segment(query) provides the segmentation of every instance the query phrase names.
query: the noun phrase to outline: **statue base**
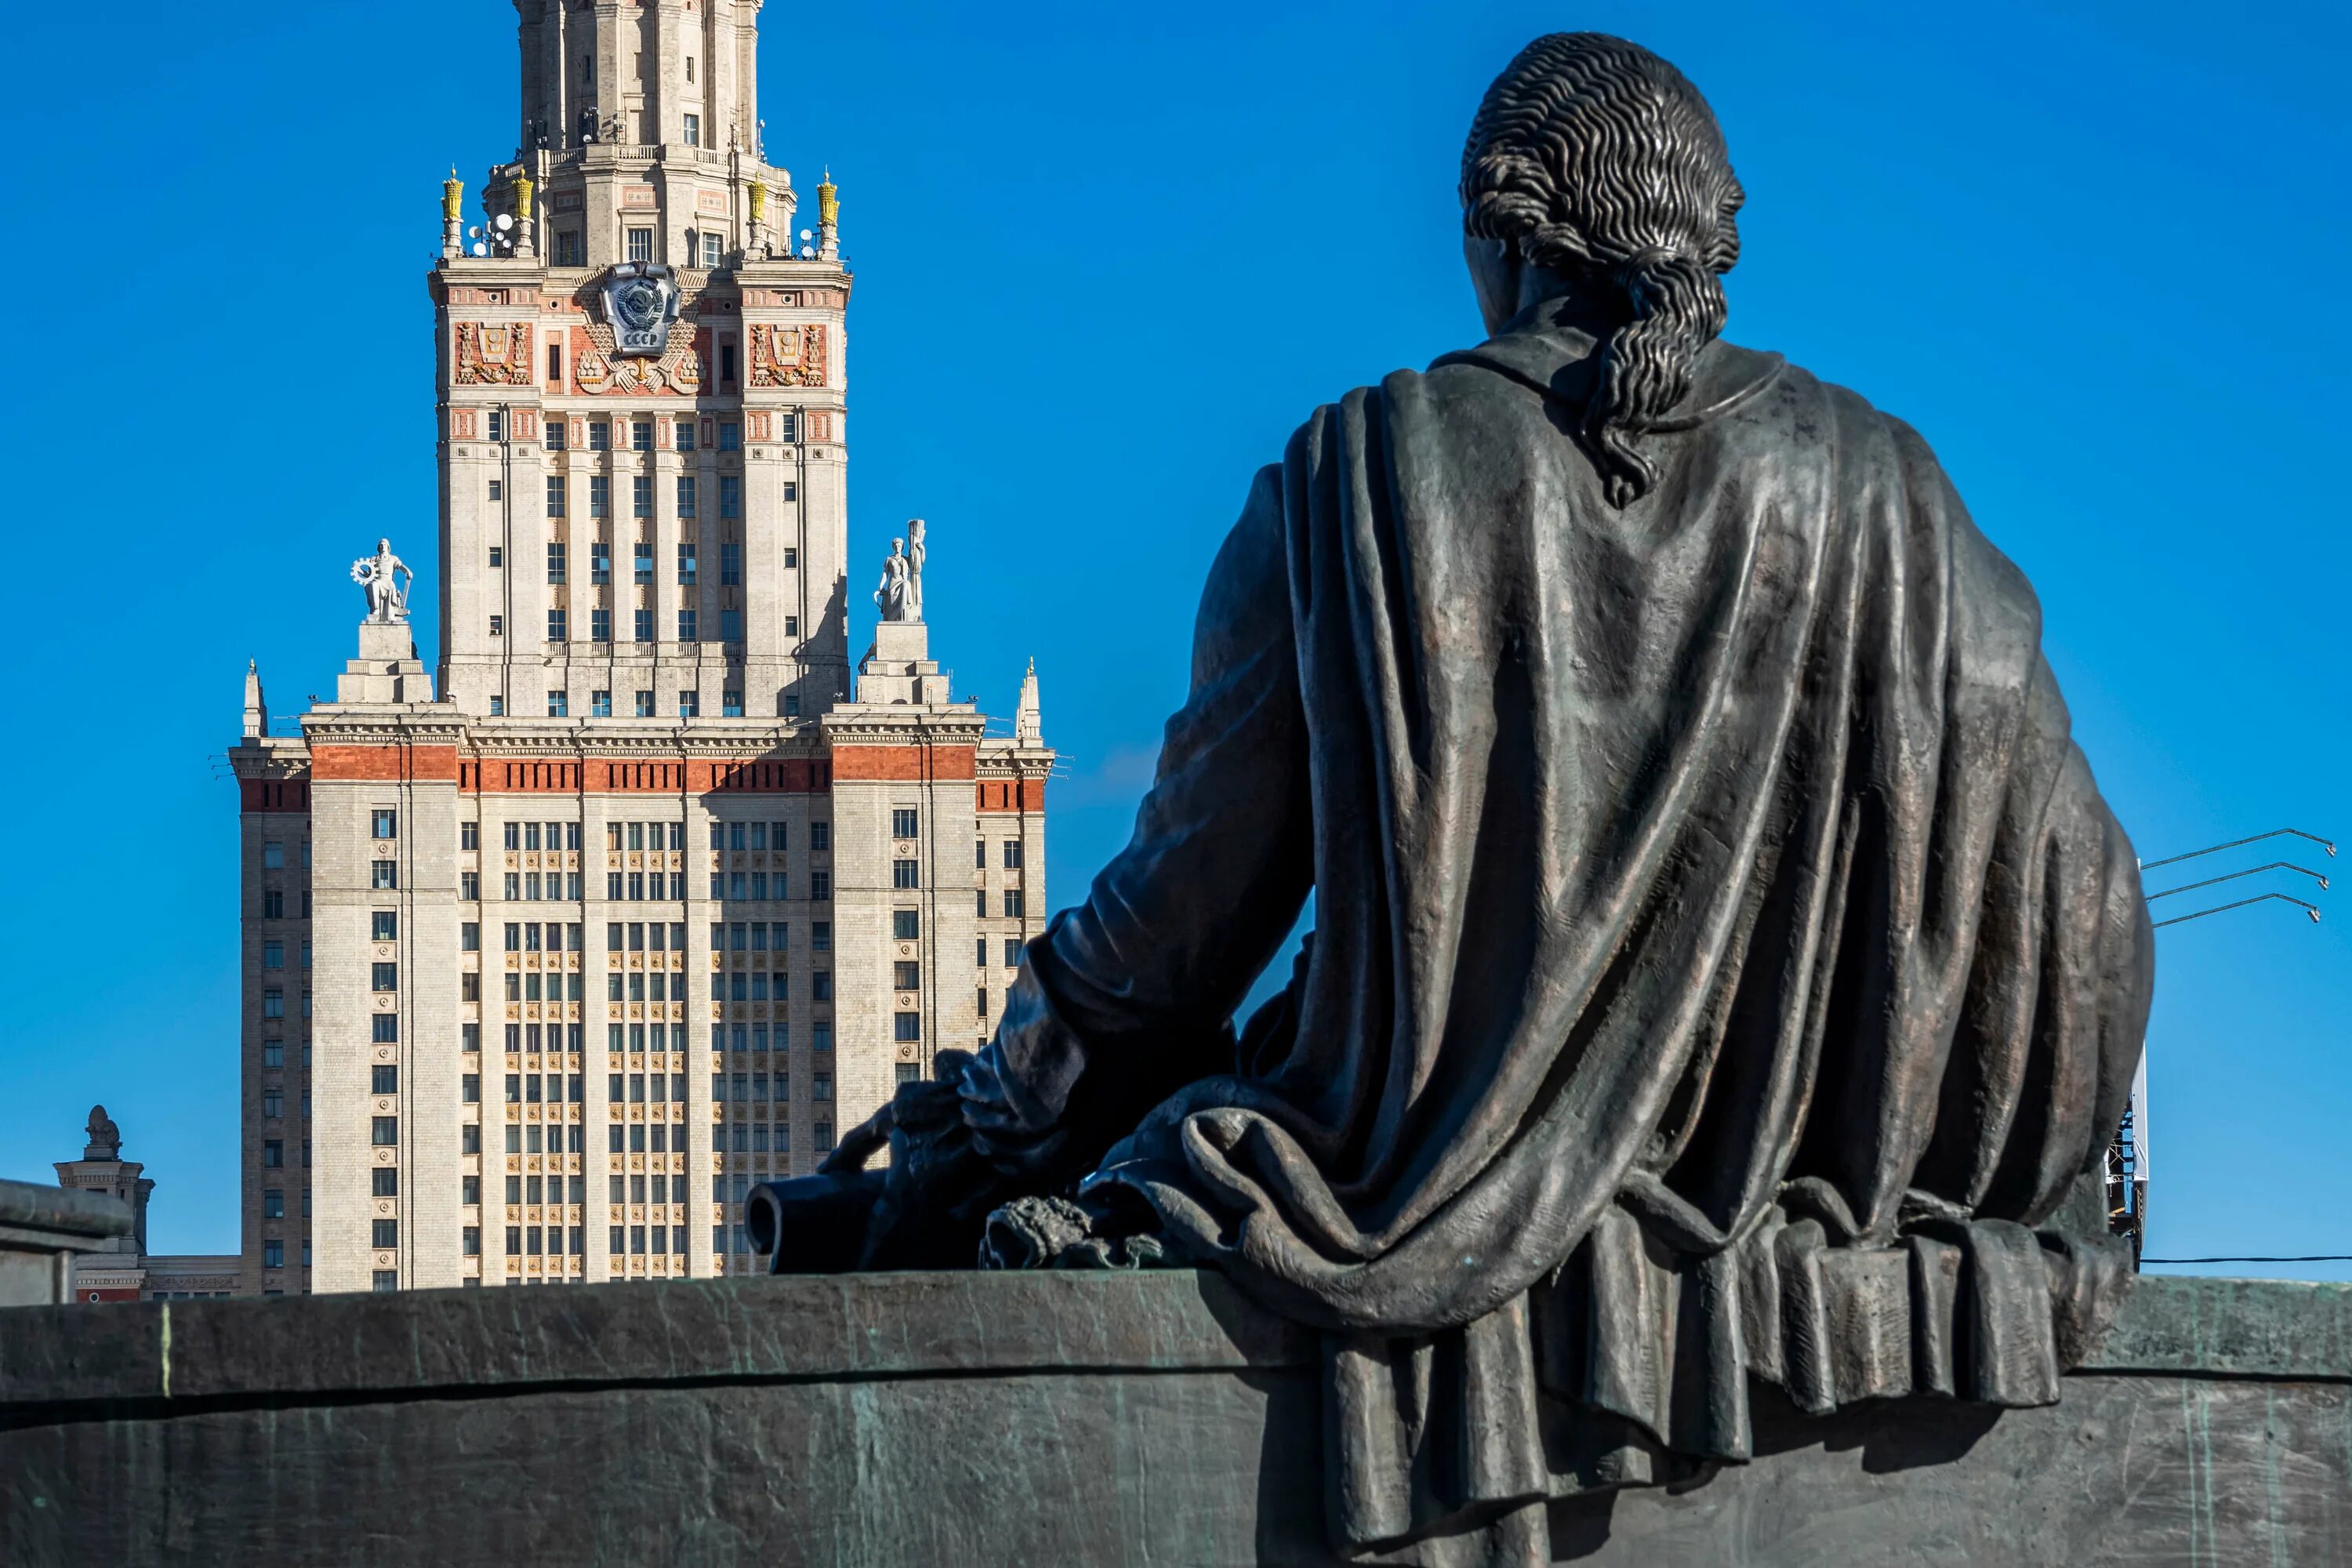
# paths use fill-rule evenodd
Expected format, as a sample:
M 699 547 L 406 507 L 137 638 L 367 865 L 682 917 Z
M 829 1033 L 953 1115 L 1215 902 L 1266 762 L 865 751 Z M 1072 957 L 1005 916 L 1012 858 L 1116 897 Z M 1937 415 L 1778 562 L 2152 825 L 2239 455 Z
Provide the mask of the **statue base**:
M 707 1565 L 1052 1563 L 1327 1564 L 1318 1339 L 1260 1311 L 1214 1274 L 1167 1273 L 872 1274 L 12 1309 L 0 1319 L 0 1562 L 346 1563 L 439 1567 L 454 1562 L 691 1563 Z M 1895 1400 L 1811 1419 L 1757 1387 L 1757 1458 L 1693 1485 L 1600 1493 L 1551 1506 L 1553 1558 L 1589 1564 L 1766 1565 L 2343 1561 L 2352 1525 L 2352 1286 L 2146 1278 L 2057 1407 L 2001 1412 L 1948 1401 Z
M 340 704 L 399 704 L 432 701 L 431 681 L 416 654 L 410 625 L 362 620 L 358 628 L 358 658 L 347 662 L 345 671 L 338 676 L 336 701 Z

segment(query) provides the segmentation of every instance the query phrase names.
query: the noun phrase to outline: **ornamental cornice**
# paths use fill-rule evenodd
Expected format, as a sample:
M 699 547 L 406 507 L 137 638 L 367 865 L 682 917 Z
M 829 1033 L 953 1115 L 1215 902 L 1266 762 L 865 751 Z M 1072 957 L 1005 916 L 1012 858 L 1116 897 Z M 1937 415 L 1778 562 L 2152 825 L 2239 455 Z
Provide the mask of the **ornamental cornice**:
M 332 744 L 388 746 L 411 745 L 462 745 L 466 731 L 463 721 L 384 718 L 366 718 L 313 714 L 302 717 L 305 737 L 311 746 Z
M 982 735 L 977 725 L 968 729 L 878 721 L 854 721 L 837 726 L 828 721 L 827 733 L 835 747 L 883 746 L 925 747 L 975 747 Z
M 1051 748 L 1024 748 L 1018 750 L 983 749 L 977 759 L 981 776 L 994 777 L 1049 776 L 1057 755 Z

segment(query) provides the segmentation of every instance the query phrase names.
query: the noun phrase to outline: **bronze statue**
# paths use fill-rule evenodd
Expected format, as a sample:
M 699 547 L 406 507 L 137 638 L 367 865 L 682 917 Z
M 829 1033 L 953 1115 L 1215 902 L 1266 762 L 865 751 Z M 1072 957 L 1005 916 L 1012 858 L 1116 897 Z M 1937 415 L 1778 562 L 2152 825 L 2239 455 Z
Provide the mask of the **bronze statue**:
M 1547 1499 L 1605 1486 L 1668 1481 L 1750 1457 L 1750 1379 L 1776 1384 L 1804 1411 L 1916 1393 L 2013 1406 L 2049 1403 L 2128 1284 L 2128 1258 L 2077 1196 L 2118 1121 L 2149 1007 L 2153 952 L 2135 858 L 2074 744 L 2025 579 L 1979 531 L 1919 435 L 1850 392 L 1720 338 L 1743 195 L 1707 104 L 1671 65 L 1622 39 L 1577 33 L 1539 38 L 1513 61 L 1479 106 L 1461 168 L 1465 249 L 1488 341 L 1319 408 L 1255 481 L 1202 597 L 1190 700 L 1173 719 L 1131 843 L 1031 948 L 990 1047 L 900 1096 L 818 1176 L 762 1189 L 754 1229 L 781 1269 L 956 1265 L 1180 1263 L 1220 1268 L 1266 1307 L 1326 1331 L 1334 1546 L 1355 1555 L 1474 1533 L 1498 1557 L 1541 1546 Z M 1313 890 L 1317 923 L 1285 991 L 1235 1032 L 1231 1016 Z M 900 1154 L 887 1174 L 858 1168 L 886 1137 Z

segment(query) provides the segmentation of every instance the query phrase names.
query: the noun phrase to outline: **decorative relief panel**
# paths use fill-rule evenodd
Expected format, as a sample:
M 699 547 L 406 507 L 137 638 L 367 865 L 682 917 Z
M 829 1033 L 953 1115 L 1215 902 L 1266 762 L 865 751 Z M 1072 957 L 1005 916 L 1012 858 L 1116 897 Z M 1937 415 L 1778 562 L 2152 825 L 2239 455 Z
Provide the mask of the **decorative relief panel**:
M 457 323 L 454 384 L 461 385 L 484 384 L 528 384 L 532 379 L 532 327 L 527 323 L 505 324 L 463 321 Z
M 757 387 L 816 386 L 826 384 L 827 327 L 823 323 L 802 324 L 752 323 L 750 328 L 751 386 Z
M 687 323 L 675 321 L 668 329 L 666 352 L 658 358 L 624 357 L 615 352 L 611 329 L 601 322 L 572 328 L 571 374 L 573 384 L 583 395 L 656 395 L 694 396 L 702 390 L 709 334 Z

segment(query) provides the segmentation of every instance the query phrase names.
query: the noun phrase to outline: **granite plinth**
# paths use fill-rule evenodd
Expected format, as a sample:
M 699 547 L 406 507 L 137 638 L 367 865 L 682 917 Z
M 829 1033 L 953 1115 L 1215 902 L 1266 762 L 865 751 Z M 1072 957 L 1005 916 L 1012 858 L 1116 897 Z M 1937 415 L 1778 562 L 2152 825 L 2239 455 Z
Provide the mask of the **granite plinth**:
M 897 1564 L 1325 1563 L 1317 1341 L 1251 1307 L 1216 1275 L 877 1275 L 21 1309 L 0 1312 L 0 1563 L 434 1563 L 486 1562 Z M 2056 1408 L 2007 1413 L 1906 1400 L 1814 1421 L 1759 1393 L 1759 1458 L 1685 1490 L 1630 1490 L 1556 1508 L 1552 1537 L 1561 1560 L 1612 1564 L 2225 1563 L 2352 1560 L 2352 1287 L 2151 1278 Z

